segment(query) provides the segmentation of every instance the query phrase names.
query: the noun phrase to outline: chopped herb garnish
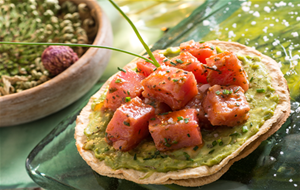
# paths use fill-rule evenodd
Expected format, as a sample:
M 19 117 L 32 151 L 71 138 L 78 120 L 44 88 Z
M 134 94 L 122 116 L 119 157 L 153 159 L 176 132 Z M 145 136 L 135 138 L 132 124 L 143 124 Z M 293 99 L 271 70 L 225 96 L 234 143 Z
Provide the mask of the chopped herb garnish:
M 156 119 L 157 118 L 150 118 L 151 121 L 152 119 L 152 121 Z
M 250 82 L 254 81 L 253 80 L 253 77 L 251 77 Z
M 242 129 L 243 134 L 244 133 L 248 132 L 248 127 L 247 126 L 243 126 Z
M 168 147 L 172 146 L 169 144 L 167 139 L 165 138 L 164 137 L 165 143 L 164 145 Z
M 213 150 L 209 151 L 209 154 L 212 154 L 215 150 L 216 149 L 211 149 Z
M 180 80 L 177 79 L 173 79 L 174 82 L 178 82 Z
M 237 102 L 236 105 L 238 108 L 240 106 Z
M 125 124 L 123 125 L 130 126 L 130 123 L 125 121 L 123 123 Z
M 154 69 L 152 70 L 155 71 L 158 69 L 156 68 Z
M 157 114 L 159 115 L 165 115 L 169 114 L 169 112 L 166 112 L 162 113 Z
M 183 153 L 186 158 L 186 160 L 194 161 L 190 158 L 190 155 L 188 153 L 184 152 Z
M 131 97 L 126 97 L 125 100 L 125 102 L 129 102 L 131 99 Z
M 186 66 L 191 64 L 191 62 L 190 62 L 186 64 Z
M 250 124 L 251 128 L 253 125 L 253 123 L 251 121 Z
M 117 67 L 119 71 L 126 73 L 126 70 L 123 69 L 119 67 Z
M 168 70 L 165 72 L 169 73 L 171 71 Z
M 162 61 L 165 62 L 169 60 L 170 59 L 166 58 Z
M 184 121 L 186 124 L 188 123 L 190 118 L 185 118 Z
M 212 46 L 209 48 L 212 50 L 214 50 L 214 47 Z
M 138 159 L 137 158 L 136 154 L 134 154 L 134 160 Z
M 200 147 L 196 146 L 192 149 L 195 151 Z
M 257 89 L 256 91 L 259 93 L 264 93 L 265 91 L 265 89 L 261 88 L 263 89 Z
M 223 92 L 224 95 L 228 95 L 229 93 L 230 92 L 226 89 L 224 89 Z
M 229 92 L 229 95 L 233 93 L 233 91 L 231 89 Z
M 185 62 L 180 59 L 176 59 L 176 62 L 179 63 L 183 63 Z
M 190 137 L 190 134 L 187 134 L 188 137 Z
M 130 95 L 130 93 L 127 89 L 127 94 Z
M 200 45 L 202 43 L 205 43 L 205 41 L 199 41 Z
M 176 66 L 177 64 L 171 61 L 170 60 L 170 64 Z
M 220 91 L 216 91 L 216 94 L 219 95 L 220 95 Z
M 176 118 L 178 119 L 178 121 L 185 119 L 181 116 L 180 116 Z
M 223 141 L 220 139 L 218 139 L 217 142 L 219 145 L 220 146 L 224 145 L 223 144 Z
M 177 144 L 179 142 L 175 140 L 174 141 L 173 140 L 171 144 Z
M 121 79 L 117 79 L 116 78 L 115 83 L 121 83 L 122 82 Z
M 236 132 L 229 135 L 230 136 L 238 136 L 239 134 L 240 133 Z
M 213 141 L 212 144 L 214 146 L 218 145 L 217 144 L 217 141 Z

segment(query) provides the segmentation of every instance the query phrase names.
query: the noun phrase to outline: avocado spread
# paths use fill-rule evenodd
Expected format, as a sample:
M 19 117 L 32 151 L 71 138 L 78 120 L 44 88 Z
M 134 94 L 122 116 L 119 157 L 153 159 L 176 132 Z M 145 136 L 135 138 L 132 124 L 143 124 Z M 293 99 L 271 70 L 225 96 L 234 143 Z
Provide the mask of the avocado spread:
M 229 155 L 242 145 L 245 141 L 255 134 L 267 119 L 271 118 L 279 100 L 274 89 L 271 85 L 271 79 L 266 68 L 259 57 L 255 57 L 240 55 L 238 57 L 242 62 L 244 68 L 248 75 L 248 79 L 250 83 L 250 88 L 245 94 L 251 108 L 249 112 L 250 116 L 246 123 L 233 127 L 216 127 L 212 130 L 201 129 L 203 141 L 203 145 L 180 149 L 175 151 L 159 152 L 155 147 L 154 143 L 151 138 L 145 139 L 134 149 L 127 152 L 121 152 L 108 145 L 105 140 L 105 131 L 108 123 L 113 115 L 113 112 L 102 112 L 100 108 L 102 107 L 106 92 L 99 99 L 95 100 L 92 106 L 93 111 L 89 117 L 90 121 L 85 131 L 87 141 L 84 148 L 93 151 L 96 158 L 105 162 L 105 164 L 113 169 L 125 168 L 148 172 L 163 172 L 201 166 L 202 165 L 212 166 L 219 163 L 224 158 Z

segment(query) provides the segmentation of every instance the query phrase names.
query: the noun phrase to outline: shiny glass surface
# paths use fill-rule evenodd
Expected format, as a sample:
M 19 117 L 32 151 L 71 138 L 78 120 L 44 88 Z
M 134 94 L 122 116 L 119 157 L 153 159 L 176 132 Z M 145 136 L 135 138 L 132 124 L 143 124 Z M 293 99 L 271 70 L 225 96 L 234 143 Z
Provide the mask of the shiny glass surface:
M 153 50 L 178 45 L 182 42 L 190 39 L 199 40 L 210 40 L 215 39 L 236 41 L 255 48 L 276 60 L 280 65 L 290 88 L 291 96 L 292 113 L 280 130 L 263 142 L 255 151 L 245 158 L 237 162 L 217 181 L 201 187 L 182 187 L 175 185 L 140 185 L 129 181 L 101 176 L 94 172 L 82 159 L 76 149 L 74 137 L 75 120 L 81 108 L 85 106 L 85 101 L 75 110 L 67 116 L 63 120 L 50 134 L 37 145 L 27 158 L 26 165 L 29 174 L 34 181 L 43 187 L 49 189 L 137 189 L 179 190 L 188 189 L 201 189 L 205 190 L 212 189 L 281 189 L 300 189 L 300 91 L 299 87 L 300 79 L 299 57 L 300 53 L 300 40 L 299 36 L 300 26 L 300 2 L 296 0 L 290 0 L 286 3 L 282 1 L 270 1 L 254 0 L 245 2 L 234 0 L 230 1 L 224 0 L 220 1 L 208 0 L 194 11 L 191 16 L 181 22 L 168 32 L 153 46 Z

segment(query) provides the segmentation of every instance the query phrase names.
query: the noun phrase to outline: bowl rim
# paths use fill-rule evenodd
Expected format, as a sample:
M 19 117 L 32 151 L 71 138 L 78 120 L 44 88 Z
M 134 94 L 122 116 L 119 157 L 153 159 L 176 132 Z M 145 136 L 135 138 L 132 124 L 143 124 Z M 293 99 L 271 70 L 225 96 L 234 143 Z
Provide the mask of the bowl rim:
M 84 65 L 87 58 L 91 57 L 95 54 L 97 49 L 95 48 L 88 48 L 88 50 L 73 64 L 61 73 L 47 81 L 43 83 L 28 89 L 26 89 L 20 92 L 6 95 L 2 96 L 0 96 L 0 102 L 3 101 L 8 101 L 17 98 L 21 96 L 26 96 L 37 93 L 40 91 L 42 91 L 45 87 L 54 85 L 62 80 L 72 73 L 70 71 L 75 69 L 75 70 Z M 98 27 L 97 33 L 92 45 L 98 45 L 98 42 L 101 42 L 104 37 L 102 34 L 103 26 L 105 26 L 104 22 L 108 22 L 105 20 L 106 16 L 103 9 L 99 5 L 96 0 L 69 0 L 76 3 L 85 2 L 88 6 L 89 7 L 95 9 L 95 18 L 98 18 L 96 23 Z

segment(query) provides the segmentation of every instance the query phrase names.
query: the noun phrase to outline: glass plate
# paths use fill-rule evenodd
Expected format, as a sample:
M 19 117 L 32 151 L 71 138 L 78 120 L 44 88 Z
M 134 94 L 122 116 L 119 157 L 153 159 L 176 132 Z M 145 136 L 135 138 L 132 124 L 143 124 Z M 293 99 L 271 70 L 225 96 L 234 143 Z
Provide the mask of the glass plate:
M 223 0 L 219 1 L 209 0 L 194 11 L 191 15 L 169 31 L 153 46 L 153 50 L 178 45 L 182 42 L 192 39 L 196 41 L 217 39 L 221 40 L 236 41 L 255 48 L 274 59 L 279 63 L 290 88 L 292 104 L 292 113 L 281 129 L 261 144 L 255 151 L 245 158 L 233 164 L 231 168 L 217 181 L 201 187 L 202 190 L 214 189 L 300 189 L 300 139 L 300 103 L 300 78 L 299 74 L 300 70 L 299 57 L 300 47 L 299 43 L 300 19 L 300 4 L 298 0 L 290 0 L 286 3 L 282 1 L 269 1 L 255 0 L 244 2 L 236 0 L 231 1 Z M 96 173 L 82 160 L 75 147 L 74 130 L 76 117 L 85 104 L 84 102 L 77 110 L 67 117 L 44 139 L 35 147 L 26 160 L 26 167 L 29 174 L 36 183 L 47 189 L 106 189 L 110 190 L 119 189 L 149 189 L 168 190 L 199 189 L 199 187 L 188 188 L 175 185 L 141 185 L 129 181 L 101 176 Z

